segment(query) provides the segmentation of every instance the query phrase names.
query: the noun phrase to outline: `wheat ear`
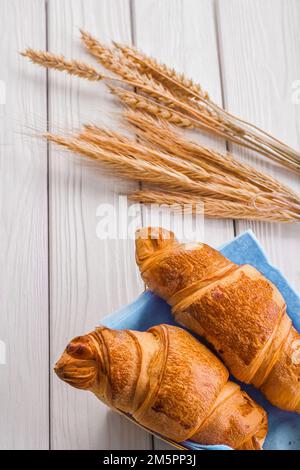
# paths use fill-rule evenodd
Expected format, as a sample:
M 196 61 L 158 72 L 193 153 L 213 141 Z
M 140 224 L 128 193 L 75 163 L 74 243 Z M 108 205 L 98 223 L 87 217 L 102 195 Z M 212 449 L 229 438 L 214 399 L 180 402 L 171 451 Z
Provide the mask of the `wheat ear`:
M 242 198 L 239 191 L 240 180 L 229 175 L 224 175 L 212 172 L 210 167 L 199 164 L 199 160 L 186 158 L 181 158 L 180 154 L 172 154 L 170 151 L 166 153 L 159 149 L 143 145 L 135 141 L 131 141 L 120 133 L 111 131 L 108 134 L 107 130 L 96 127 L 84 126 L 85 131 L 79 134 L 79 138 L 88 142 L 92 142 L 115 153 L 121 153 L 132 156 L 138 159 L 143 159 L 151 163 L 157 163 L 180 172 L 196 182 L 206 182 L 207 189 L 212 188 L 215 193 L 220 192 L 220 188 L 227 187 L 225 197 L 232 197 L 236 199 Z M 243 186 L 245 198 L 251 199 L 254 194 L 258 195 L 262 193 L 255 185 L 245 182 Z
M 279 140 L 256 126 L 229 113 L 208 98 L 207 94 L 193 82 L 164 65 L 130 47 L 116 44 L 114 48 L 108 48 L 87 33 L 82 32 L 83 40 L 92 54 L 98 57 L 99 61 L 107 68 L 115 73 L 119 77 L 106 77 L 90 66 L 77 61 L 68 61 L 61 56 L 56 56 L 46 52 L 37 52 L 30 49 L 23 54 L 32 59 L 35 63 L 60 70 L 91 80 L 118 80 L 130 86 L 153 100 L 153 104 L 148 103 L 148 112 L 152 112 L 154 103 L 165 106 L 160 111 L 160 117 L 166 116 L 168 120 L 172 119 L 166 109 L 177 112 L 177 125 L 182 125 L 183 121 L 182 114 L 189 122 L 189 127 L 200 128 L 256 152 L 300 173 L 300 154 Z
M 122 54 L 118 53 L 117 49 L 106 46 L 86 31 L 81 30 L 81 38 L 88 51 L 95 57 L 98 62 L 108 70 L 114 73 L 123 79 L 126 83 L 146 89 L 148 96 L 151 96 L 168 105 L 172 106 L 175 97 L 173 95 L 170 90 L 161 83 L 154 80 L 151 75 L 148 75 L 141 70 L 141 68 L 132 67 L 132 63 L 125 58 Z
M 113 42 L 116 48 L 120 50 L 127 58 L 139 65 L 139 68 L 145 72 L 150 72 L 154 78 L 168 86 L 170 90 L 181 97 L 184 96 L 192 97 L 198 99 L 203 98 L 208 99 L 209 97 L 208 93 L 202 89 L 200 85 L 195 83 L 192 79 L 186 78 L 184 74 L 180 74 L 173 69 L 168 67 L 164 64 L 160 63 L 155 59 L 144 54 L 136 49 L 136 48 L 123 45 L 117 42 Z
M 168 205 L 172 211 L 180 211 L 193 214 L 203 214 L 210 218 L 259 220 L 273 222 L 291 222 L 295 220 L 300 220 L 300 215 L 292 213 L 279 207 L 275 207 L 272 204 L 261 206 L 259 210 L 254 204 L 247 204 L 229 201 L 220 200 L 206 197 L 199 198 L 193 197 L 188 197 L 179 192 L 164 192 L 147 190 L 143 190 L 129 194 L 129 198 L 134 201 L 145 204 Z
M 179 112 L 170 109 L 162 105 L 157 103 L 142 95 L 139 95 L 134 92 L 132 92 L 120 87 L 115 87 L 109 84 L 109 89 L 114 95 L 118 97 L 122 104 L 134 110 L 140 110 L 145 112 L 159 119 L 165 120 L 180 127 L 187 128 L 193 128 L 198 124 L 194 122 L 189 118 Z
M 223 176 L 227 184 L 233 181 L 243 182 L 245 188 L 248 184 L 257 187 L 260 191 L 281 194 L 285 197 L 298 204 L 300 203 L 299 195 L 269 175 L 260 172 L 253 167 L 237 160 L 232 155 L 226 154 L 222 154 L 211 149 L 201 146 L 197 143 L 190 141 L 176 131 L 172 126 L 137 111 L 125 111 L 124 115 L 128 122 L 133 125 L 140 139 L 145 142 L 152 145 L 157 146 L 162 149 L 170 155 L 174 154 L 190 161 L 204 169 L 214 177 L 217 175 Z
M 184 92 L 189 99 L 188 103 L 197 110 L 199 105 L 198 100 L 205 106 L 199 110 L 205 114 L 209 114 L 213 119 L 215 116 L 215 123 L 216 129 L 223 125 L 228 139 L 232 141 L 233 137 L 238 139 L 240 144 L 248 148 L 255 147 L 255 150 L 268 157 L 294 170 L 299 171 L 300 158 L 300 154 L 270 134 L 256 126 L 227 112 L 207 97 L 204 92 L 197 90 L 194 83 L 188 84 L 189 80 L 182 75 L 177 74 L 171 69 L 164 64 L 160 64 L 154 59 L 138 51 L 134 47 L 125 46 L 115 43 L 115 46 L 134 64 L 138 63 L 140 67 L 146 69 L 157 80 L 174 92 L 174 86 L 180 93 Z
M 152 164 L 147 161 L 126 156 L 126 154 L 115 153 L 105 148 L 103 148 L 91 141 L 89 142 L 78 137 L 68 139 L 64 137 L 58 136 L 51 134 L 44 134 L 49 141 L 94 160 L 103 165 L 109 171 L 118 176 L 137 181 L 142 180 L 152 184 L 174 189 L 180 189 L 184 191 L 198 193 L 203 192 L 206 194 L 211 192 L 205 189 L 198 183 L 191 180 L 183 174 L 175 170 L 158 163 Z
M 48 68 L 66 72 L 71 75 L 74 75 L 92 81 L 98 81 L 102 80 L 106 77 L 102 74 L 98 72 L 95 68 L 82 62 L 74 60 L 67 60 L 61 55 L 56 55 L 49 52 L 41 51 L 36 51 L 30 48 L 25 51 L 20 53 L 21 55 L 30 59 L 34 63 L 41 66 Z

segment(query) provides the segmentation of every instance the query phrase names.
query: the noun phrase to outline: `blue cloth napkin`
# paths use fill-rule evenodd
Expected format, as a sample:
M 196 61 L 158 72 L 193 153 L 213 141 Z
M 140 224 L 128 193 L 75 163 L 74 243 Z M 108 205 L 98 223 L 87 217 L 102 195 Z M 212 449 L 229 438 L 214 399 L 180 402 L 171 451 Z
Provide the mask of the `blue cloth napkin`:
M 251 264 L 278 287 L 287 304 L 287 311 L 296 329 L 300 332 L 300 297 L 293 289 L 285 277 L 273 266 L 269 263 L 262 247 L 251 231 L 247 231 L 230 242 L 222 246 L 219 250 L 230 260 L 238 264 Z M 102 319 L 102 324 L 115 329 L 133 329 L 143 331 L 155 325 L 163 323 L 176 324 L 173 319 L 170 308 L 166 302 L 149 291 L 145 291 L 134 302 L 118 311 Z M 259 391 L 248 385 L 241 384 L 242 388 L 257 402 L 264 407 L 268 414 L 269 424 L 269 431 L 263 448 L 278 450 L 287 449 L 291 450 L 300 449 L 300 415 L 280 410 L 272 406 L 262 395 Z M 231 450 L 225 445 L 205 446 L 197 444 L 190 441 L 185 441 L 184 445 L 188 448 L 195 450 Z

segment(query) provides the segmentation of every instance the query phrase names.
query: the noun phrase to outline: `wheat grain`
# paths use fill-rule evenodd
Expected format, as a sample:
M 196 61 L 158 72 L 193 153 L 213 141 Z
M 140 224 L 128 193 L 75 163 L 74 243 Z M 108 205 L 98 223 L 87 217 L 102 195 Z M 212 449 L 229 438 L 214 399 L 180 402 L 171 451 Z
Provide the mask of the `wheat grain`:
M 200 184 L 196 183 L 180 172 L 157 163 L 154 164 L 142 159 L 131 158 L 127 155 L 113 152 L 92 142 L 88 142 L 78 137 L 68 139 L 64 137 L 51 134 L 44 134 L 48 140 L 72 151 L 95 160 L 104 165 L 109 170 L 113 170 L 113 174 L 129 179 L 137 181 L 141 180 L 156 185 L 163 186 L 167 188 L 180 189 L 190 192 L 210 194 L 210 192 L 202 188 Z
M 81 37 L 87 49 L 97 60 L 97 61 L 107 69 L 116 74 L 130 84 L 135 87 L 139 86 L 146 90 L 148 96 L 154 97 L 158 99 L 166 105 L 173 106 L 174 96 L 168 88 L 165 88 L 163 84 L 154 80 L 151 75 L 144 73 L 140 68 L 132 67 L 131 62 L 126 59 L 123 55 L 118 53 L 118 51 L 105 45 L 88 33 L 82 30 L 81 31 Z
M 160 117 L 165 116 L 168 120 L 172 119 L 172 108 L 180 110 L 181 118 L 176 121 L 180 126 L 185 119 L 189 119 L 189 123 L 193 121 L 193 127 L 197 128 L 201 128 L 208 132 L 212 132 L 224 138 L 229 138 L 232 142 L 243 145 L 247 148 L 253 150 L 259 149 L 261 154 L 268 156 L 276 161 L 287 160 L 287 157 L 283 155 L 279 156 L 271 150 L 266 151 L 265 146 L 260 144 L 260 138 L 253 139 L 252 135 L 246 135 L 245 131 L 239 128 L 234 126 L 232 122 L 227 123 L 226 120 L 217 119 L 210 114 L 197 107 L 196 108 L 185 101 L 183 102 L 179 100 L 166 90 L 162 86 L 147 78 L 140 79 L 134 75 L 130 74 L 125 78 L 125 72 L 122 73 L 123 67 L 117 67 L 120 77 L 118 80 L 137 88 L 147 95 L 158 100 L 166 106 Z M 68 61 L 64 57 L 50 53 L 29 49 L 22 54 L 30 59 L 35 63 L 50 68 L 66 72 L 69 74 L 94 81 L 104 80 L 109 81 L 117 80 L 116 78 L 100 74 L 96 69 L 89 65 L 78 61 Z M 298 163 L 290 161 L 286 161 L 286 165 L 298 171 Z M 168 114 L 167 110 L 169 106 L 171 110 Z M 171 122 L 176 123 L 175 119 Z M 149 113 L 151 108 L 149 106 Z
M 56 55 L 49 52 L 37 51 L 30 48 L 25 51 L 20 53 L 21 55 L 30 59 L 33 63 L 49 68 L 61 71 L 67 72 L 68 74 L 77 76 L 92 81 L 99 81 L 105 78 L 105 76 L 97 71 L 95 68 L 82 62 L 74 60 L 70 61 L 65 59 L 62 55 Z
M 139 159 L 145 160 L 153 164 L 157 163 L 180 172 L 185 175 L 191 180 L 195 182 L 206 182 L 206 187 L 211 194 L 218 193 L 223 194 L 225 198 L 244 199 L 250 200 L 255 196 L 262 196 L 263 194 L 260 188 L 255 185 L 255 179 L 253 183 L 243 182 L 243 193 L 241 193 L 241 180 L 234 176 L 215 172 L 213 167 L 209 165 L 203 165 L 199 159 L 189 158 L 181 158 L 180 152 L 176 152 L 172 153 L 172 141 L 168 148 L 168 153 L 143 145 L 124 137 L 122 134 L 97 127 L 84 126 L 85 131 L 79 134 L 78 138 L 87 142 L 91 142 L 96 145 L 118 154 L 124 154 Z M 200 188 L 201 192 L 204 189 Z M 226 188 L 226 193 L 223 189 Z
M 170 191 L 182 191 L 182 196 L 192 200 L 197 197 L 213 199 L 240 204 L 246 207 L 248 216 L 254 217 L 256 209 L 258 220 L 262 219 L 261 209 L 276 211 L 274 217 L 284 213 L 286 218 L 290 210 L 290 219 L 296 219 L 295 214 L 300 213 L 300 204 L 298 196 L 276 181 L 262 174 L 264 185 L 257 178 L 257 172 L 243 164 L 234 160 L 232 156 L 225 156 L 200 146 L 180 136 L 168 125 L 155 120 L 139 112 L 128 111 L 124 114 L 128 121 L 134 124 L 143 141 L 147 141 L 148 145 L 130 139 L 115 131 L 104 129 L 94 125 L 86 125 L 79 134 L 68 139 L 57 136 L 48 136 L 50 140 L 81 154 L 95 159 L 110 169 L 115 170 L 119 176 L 148 183 Z
M 283 164 L 293 170 L 300 171 L 300 154 L 282 142 L 263 130 L 256 126 L 229 113 L 216 104 L 202 91 L 201 86 L 197 91 L 197 85 L 190 81 L 183 75 L 181 76 L 163 64 L 159 64 L 156 60 L 140 52 L 133 48 L 115 43 L 116 46 L 133 64 L 138 63 L 140 67 L 146 69 L 154 78 L 162 83 L 175 93 L 175 90 L 189 98 L 189 105 L 204 114 L 214 118 L 214 122 L 217 130 L 222 125 L 227 134 L 227 138 L 232 141 L 237 139 L 239 144 L 257 151 L 263 155 Z M 198 99 L 202 103 L 199 109 Z
M 120 87 L 109 86 L 112 93 L 118 97 L 123 104 L 133 109 L 141 110 L 150 114 L 156 117 L 167 121 L 180 127 L 187 128 L 194 128 L 197 124 L 187 117 L 178 112 L 168 108 L 162 105 L 152 101 L 144 96 L 135 93 L 124 89 Z
M 226 201 L 248 204 L 255 200 L 256 204 L 270 206 L 270 195 L 263 193 L 254 185 L 245 183 L 241 184 L 240 180 L 232 178 L 223 178 L 205 170 L 200 166 L 168 154 L 140 144 L 125 137 L 116 132 L 110 131 L 93 126 L 85 126 L 84 131 L 76 136 L 66 139 L 62 137 L 50 135 L 49 140 L 94 159 L 117 171 L 119 176 L 137 180 L 142 180 L 153 185 L 158 185 L 162 188 L 181 190 L 187 195 L 195 195 L 213 198 L 221 198 Z M 282 208 L 295 207 L 291 202 L 284 200 L 281 195 L 276 195 L 277 206 Z
M 199 117 L 200 121 L 208 116 L 213 119 L 215 130 L 223 129 L 230 140 L 246 147 L 247 148 L 258 151 L 263 155 L 283 164 L 294 170 L 299 171 L 300 169 L 299 165 L 300 159 L 299 153 L 290 148 L 266 132 L 251 124 L 230 114 L 211 101 L 204 93 L 197 92 L 192 81 L 190 88 L 188 85 L 189 80 L 184 77 L 172 73 L 173 71 L 166 66 L 158 63 L 156 60 L 132 48 L 118 44 L 115 44 L 118 49 L 122 51 L 125 56 L 134 64 L 138 63 L 141 68 L 146 68 L 154 78 L 162 83 L 175 93 L 180 92 L 182 99 L 184 95 L 189 98 L 195 98 L 188 101 L 189 106 L 204 115 Z M 196 98 L 202 102 L 200 108 Z
M 218 218 L 258 220 L 273 222 L 291 222 L 295 220 L 300 220 L 299 214 L 290 213 L 287 209 L 286 211 L 279 207 L 275 207 L 271 204 L 263 206 L 259 209 L 254 205 L 221 200 L 206 197 L 198 198 L 187 196 L 179 192 L 164 192 L 147 190 L 143 190 L 129 194 L 129 198 L 134 201 L 145 204 L 168 205 L 172 211 L 181 211 L 194 214 L 203 214 L 207 217 Z
M 114 43 L 119 51 L 121 51 L 123 55 L 118 54 L 114 49 L 104 45 L 90 34 L 81 30 L 82 40 L 89 51 L 104 67 L 120 76 L 126 83 L 138 88 L 147 95 L 172 108 L 178 109 L 182 112 L 197 118 L 201 121 L 196 123 L 196 127 L 200 127 L 212 131 L 216 131 L 224 137 L 223 129 L 226 123 L 222 121 L 213 110 L 198 103 L 196 105 L 191 101 L 186 102 L 178 101 L 178 94 L 181 98 L 185 95 L 190 95 L 192 89 L 192 94 L 199 98 L 208 100 L 208 94 L 202 91 L 200 86 L 193 83 L 193 81 L 188 79 L 165 66 L 158 64 L 153 58 L 147 58 L 140 53 L 140 57 L 144 56 L 144 63 L 135 69 L 136 62 L 132 63 L 126 59 L 139 56 L 136 50 L 135 54 L 127 47 L 122 47 L 119 43 Z M 228 132 L 235 130 L 237 134 L 244 132 L 232 125 Z M 146 74 L 145 71 L 150 63 L 152 64 L 150 68 L 151 74 Z M 164 87 L 164 81 L 163 77 L 168 80 L 168 87 Z M 163 69 L 166 75 L 161 75 Z M 158 73 L 153 73 L 154 68 Z M 252 148 L 249 143 L 247 148 Z M 158 76 L 161 80 L 155 80 Z M 174 86 L 170 86 L 170 80 Z
M 50 141 L 95 160 L 110 172 L 119 176 L 137 181 L 141 180 L 159 190 L 151 190 L 135 193 L 132 198 L 141 198 L 144 202 L 189 204 L 204 203 L 206 217 L 243 218 L 272 221 L 291 221 L 300 219 L 300 200 L 297 194 L 273 178 L 237 160 L 231 154 L 224 155 L 190 141 L 174 130 L 171 124 L 178 126 L 205 130 L 256 151 L 298 171 L 300 167 L 298 153 L 260 129 L 228 113 L 211 101 L 201 87 L 164 65 L 132 48 L 115 43 L 114 47 L 107 47 L 87 33 L 82 31 L 82 38 L 89 52 L 107 69 L 118 77 L 104 75 L 90 65 L 77 61 L 70 61 L 61 56 L 29 49 L 22 54 L 37 64 L 65 72 L 93 81 L 103 80 L 126 107 L 125 116 L 128 122 L 134 126 L 139 143 L 119 133 L 90 124 L 85 126 L 79 134 L 66 138 L 50 134 L 46 135 Z M 112 86 L 112 81 L 118 81 L 125 85 L 130 85 L 134 90 Z
M 167 175 L 177 177 L 179 175 L 187 178 L 177 182 L 183 190 L 197 194 L 214 196 L 218 194 L 226 199 L 231 198 L 234 200 L 252 200 L 254 193 L 259 199 L 260 195 L 255 187 L 249 192 L 245 186 L 242 192 L 238 186 L 224 185 L 224 181 L 219 182 L 217 178 L 212 179 L 205 170 L 181 159 L 176 157 L 171 158 L 168 154 L 156 151 L 148 147 L 143 146 L 134 141 L 127 140 L 122 142 L 117 133 L 111 138 L 105 136 L 100 133 L 96 136 L 95 131 L 91 136 L 88 132 L 84 132 L 73 138 L 69 143 L 76 142 L 77 146 L 81 143 L 81 152 L 86 156 L 85 147 L 86 144 L 88 149 L 92 148 L 96 151 L 103 150 L 108 151 L 110 155 L 123 156 L 124 160 L 129 158 L 141 164 L 141 171 L 145 164 L 151 165 L 147 168 L 164 169 Z M 166 184 L 164 183 L 153 181 L 153 184 Z M 140 179 L 143 179 L 144 175 L 140 174 Z
M 197 165 L 199 165 L 213 176 L 218 175 L 222 176 L 226 179 L 226 183 L 230 184 L 232 177 L 239 182 L 243 181 L 246 187 L 248 183 L 252 186 L 256 186 L 261 191 L 268 191 L 283 194 L 292 200 L 299 202 L 299 196 L 291 190 L 270 176 L 261 172 L 250 166 L 237 160 L 231 155 L 223 155 L 189 140 L 182 136 L 170 126 L 154 119 L 140 112 L 129 111 L 125 111 L 124 115 L 128 122 L 134 125 L 140 139 L 150 144 L 158 146 L 166 152 L 172 154 L 179 156 L 184 159 L 187 159 Z
M 167 121 L 180 127 L 205 130 L 207 132 L 212 132 L 217 135 L 226 138 L 228 134 L 226 129 L 209 116 L 207 117 L 201 115 L 199 120 L 199 114 L 194 108 L 188 108 L 193 111 L 190 116 L 186 110 L 186 103 L 182 103 L 182 110 L 178 104 L 177 100 L 173 100 L 172 106 L 167 106 L 170 100 L 170 96 L 165 100 L 162 93 L 161 103 L 149 98 L 161 93 L 156 91 L 149 95 L 149 97 L 132 92 L 120 87 L 116 87 L 108 85 L 110 89 L 120 100 L 124 104 L 134 109 L 142 110 L 154 116 Z M 240 138 L 231 135 L 230 140 L 234 143 L 240 144 Z M 251 150 L 256 150 L 256 147 L 251 142 L 243 145 Z M 136 87 L 146 91 L 142 84 L 135 83 Z M 164 105 L 164 100 L 167 105 Z M 197 113 L 195 118 L 195 112 Z M 134 86 L 131 82 L 130 84 Z
M 134 102 L 131 96 L 131 105 L 145 110 L 148 106 L 147 112 L 154 114 L 155 103 L 159 105 L 159 114 L 160 118 L 181 126 L 186 122 L 196 128 L 205 130 L 256 152 L 300 173 L 300 154 L 273 136 L 254 125 L 228 113 L 210 99 L 200 86 L 163 64 L 159 64 L 156 60 L 132 48 L 115 43 L 114 47 L 110 48 L 104 45 L 87 33 L 82 31 L 82 38 L 89 51 L 108 69 L 114 72 L 118 77 L 105 77 L 92 67 L 77 61 L 68 61 L 61 56 L 56 56 L 46 52 L 37 52 L 30 49 L 23 53 L 36 63 L 51 68 L 55 68 L 91 80 L 121 81 L 125 84 L 130 85 L 139 92 L 152 99 L 152 104 L 144 102 Z
M 158 186 L 161 191 L 144 194 L 139 192 L 139 196 L 145 195 L 143 201 L 149 203 L 152 195 L 152 202 L 156 202 L 159 194 L 161 203 L 169 204 L 172 196 L 173 202 L 190 203 L 203 201 L 207 205 L 206 216 L 227 217 L 230 212 L 233 218 L 250 218 L 260 220 L 271 220 L 284 221 L 299 220 L 300 204 L 295 205 L 281 195 L 263 193 L 254 186 L 246 185 L 243 180 L 235 179 L 235 185 L 230 185 L 226 179 L 220 180 L 211 177 L 214 173 L 208 174 L 202 170 L 202 176 L 199 168 L 186 162 L 180 158 L 172 158 L 167 154 L 142 145 L 113 131 L 108 131 L 95 126 L 87 125 L 79 135 L 68 138 L 47 134 L 48 140 L 99 162 L 113 174 L 136 181 L 142 181 L 153 186 Z M 155 201 L 153 197 L 155 193 L 157 197 Z M 174 196 L 178 198 L 174 202 Z
M 132 156 L 137 159 L 142 159 L 151 163 L 157 163 L 169 168 L 179 171 L 193 181 L 207 181 L 212 178 L 206 171 L 190 162 L 177 157 L 178 156 L 171 156 L 161 151 L 156 150 L 150 147 L 146 147 L 136 142 L 129 139 L 124 139 L 122 134 L 115 132 L 108 132 L 102 129 L 93 129 L 91 132 L 89 128 L 85 127 L 85 131 L 79 134 L 78 138 L 87 142 L 91 142 L 101 147 L 113 152 Z
M 282 150 L 288 148 L 284 144 L 256 126 L 250 124 L 245 121 L 234 116 L 224 110 L 210 100 L 208 96 L 207 92 L 203 91 L 200 85 L 194 83 L 191 79 L 187 79 L 184 74 L 179 74 L 173 69 L 169 68 L 164 64 L 158 63 L 155 59 L 144 54 L 133 47 L 125 46 L 118 43 L 114 42 L 115 47 L 120 50 L 126 58 L 131 60 L 133 64 L 138 64 L 141 70 L 146 70 L 158 81 L 162 83 L 167 84 L 169 89 L 181 96 L 185 96 L 199 100 L 206 105 L 206 107 L 202 104 L 200 108 L 198 101 L 189 100 L 189 104 L 195 107 L 203 112 L 216 117 L 219 122 L 229 126 L 229 131 L 234 132 L 247 138 L 252 135 L 246 136 L 247 130 L 242 128 L 240 124 L 246 125 L 260 132 L 266 137 L 271 139 L 278 144 L 276 147 Z M 293 154 L 299 158 L 299 154 L 291 149 L 289 149 Z M 225 121 L 229 118 L 229 122 Z M 260 139 L 262 143 L 264 141 Z
M 142 53 L 135 48 L 123 45 L 117 42 L 113 42 L 116 48 L 120 50 L 125 57 L 129 58 L 134 62 L 138 64 L 141 70 L 150 72 L 153 77 L 157 79 L 162 83 L 167 84 L 169 89 L 181 97 L 184 96 L 193 97 L 197 99 L 202 98 L 208 99 L 209 97 L 207 92 L 202 90 L 201 85 L 194 83 L 192 79 L 187 79 L 184 74 L 180 74 L 173 69 L 168 67 L 164 64 L 159 63 L 157 60 Z

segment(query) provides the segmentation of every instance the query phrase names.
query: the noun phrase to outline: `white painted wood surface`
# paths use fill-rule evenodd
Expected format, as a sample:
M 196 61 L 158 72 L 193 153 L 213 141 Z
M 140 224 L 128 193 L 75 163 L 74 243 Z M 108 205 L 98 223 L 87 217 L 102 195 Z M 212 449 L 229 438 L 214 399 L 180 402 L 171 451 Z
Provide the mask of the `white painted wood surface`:
M 214 19 L 214 3 L 210 0 L 155 0 L 135 0 L 133 4 L 134 24 L 134 40 L 137 47 L 161 61 L 192 77 L 202 85 L 204 89 L 209 90 L 211 96 L 217 103 L 222 104 L 222 93 L 218 60 L 218 50 Z M 205 226 L 205 241 L 216 246 L 233 237 L 233 225 L 231 221 L 207 220 Z M 194 133 L 191 137 L 205 145 L 213 145 L 221 150 L 225 149 L 225 142 L 218 142 L 209 135 Z
M 70 338 L 93 328 L 103 316 L 135 298 L 143 288 L 136 269 L 132 241 L 104 241 L 96 237 L 98 204 L 105 202 L 117 204 L 118 194 L 129 188 L 128 184 L 112 179 L 63 151 L 50 147 L 48 153 L 45 143 L 26 136 L 28 127 L 46 130 L 48 119 L 51 130 L 71 129 L 87 121 L 104 124 L 116 129 L 120 124 L 115 103 L 103 85 L 89 83 L 54 72 L 47 74 L 18 56 L 17 51 L 30 46 L 62 53 L 69 57 L 90 59 L 79 42 L 78 27 L 82 27 L 107 42 L 113 39 L 134 44 L 199 81 L 215 100 L 234 112 L 273 132 L 298 149 L 300 106 L 292 103 L 292 82 L 300 79 L 298 20 L 300 16 L 300 4 L 296 0 L 66 0 L 0 0 L 1 60 L 0 79 L 7 83 L 7 103 L 0 106 L 0 290 L 1 294 L 0 337 L 7 345 L 7 365 L 0 365 L 0 448 L 109 449 L 135 449 L 166 448 L 162 444 L 98 402 L 93 396 L 67 387 L 54 376 L 51 368 Z M 300 227 L 229 221 L 205 221 L 205 241 L 216 246 L 249 227 L 253 229 L 273 261 L 300 291 L 299 246 Z M 249 153 L 235 147 L 234 151 L 241 157 L 274 174 L 300 191 L 299 179 L 273 165 L 255 159 Z M 198 134 L 198 141 L 225 149 L 225 143 Z
M 300 77 L 300 58 L 299 53 L 300 39 L 299 32 L 300 2 L 296 0 L 229 0 L 225 2 L 220 1 L 217 15 L 219 36 L 221 64 L 226 108 L 270 132 L 295 148 L 300 148 L 300 131 L 299 127 L 300 107 L 292 101 L 293 84 Z M 250 228 L 255 232 L 273 262 L 288 278 L 295 287 L 300 291 L 300 268 L 299 263 L 300 241 L 300 224 L 272 224 L 242 221 L 236 224 L 238 234 Z M 245 160 L 273 175 L 300 192 L 300 181 L 299 176 L 254 156 L 249 152 L 233 146 L 233 151 Z
M 207 0 L 200 1 L 196 0 L 168 0 L 152 2 L 154 0 L 135 0 L 134 5 L 135 32 L 134 39 L 137 47 L 165 63 L 170 64 L 178 70 L 193 78 L 209 91 L 213 99 L 218 103 L 222 104 L 222 94 L 218 60 L 218 50 L 214 19 L 213 1 Z M 206 220 L 204 227 L 204 241 L 214 246 L 218 246 L 226 240 L 233 238 L 234 234 L 232 221 Z M 224 141 L 216 143 L 209 135 L 199 136 L 199 133 L 190 133 L 192 138 L 205 145 L 213 144 L 221 150 L 225 149 Z M 155 449 L 165 449 L 169 447 L 162 441 L 155 439 Z
M 97 217 L 97 208 L 100 203 L 117 204 L 118 193 L 126 192 L 129 186 L 101 176 L 100 172 L 89 166 L 83 160 L 75 159 L 70 155 L 53 147 L 50 158 L 50 306 L 51 367 L 55 362 L 70 338 L 93 329 L 104 316 L 135 298 L 143 288 L 134 263 L 134 250 L 132 241 L 100 240 L 96 237 Z M 151 437 L 110 410 L 87 393 L 78 394 L 75 389 L 66 386 L 51 373 L 51 441 L 53 449 L 136 448 L 149 448 Z M 131 31 L 129 2 L 125 0 L 109 1 L 87 0 L 49 0 L 48 5 L 49 29 L 49 49 L 63 53 L 67 56 L 91 60 L 80 44 L 78 27 L 82 27 L 104 41 L 116 40 L 131 43 Z M 114 101 L 102 84 L 93 84 L 52 71 L 49 81 L 50 126 L 71 129 L 83 122 L 100 122 L 115 129 L 118 124 L 112 113 L 115 107 Z
M 0 340 L 6 343 L 6 365 L 0 365 L 0 448 L 37 449 L 48 447 L 49 437 L 49 405 L 48 382 L 49 378 L 48 355 L 48 265 L 47 242 L 47 156 L 45 143 L 28 137 L 28 126 L 39 127 L 39 117 L 45 118 L 46 108 L 46 92 L 45 71 L 32 67 L 18 55 L 18 51 L 30 44 L 37 48 L 44 48 L 46 43 L 45 28 L 45 13 L 44 4 L 38 0 L 2 0 L 0 6 L 0 57 L 1 61 L 0 78 L 6 89 L 6 101 L 1 96 L 0 113 L 0 293 Z

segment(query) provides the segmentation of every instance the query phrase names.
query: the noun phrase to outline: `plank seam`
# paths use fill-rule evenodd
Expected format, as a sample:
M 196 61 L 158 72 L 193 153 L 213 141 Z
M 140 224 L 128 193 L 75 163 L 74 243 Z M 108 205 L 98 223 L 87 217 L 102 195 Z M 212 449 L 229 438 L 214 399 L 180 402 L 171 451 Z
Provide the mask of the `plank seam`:
M 224 83 L 225 83 L 223 71 L 223 56 L 221 46 L 220 24 L 219 13 L 220 15 L 219 8 L 219 0 L 213 0 L 213 11 L 215 31 L 217 54 L 220 83 L 221 95 L 221 100 L 222 106 L 225 110 L 226 108 L 225 91 L 225 87 Z M 234 238 L 237 234 L 236 221 L 232 220 L 233 226 Z M 230 144 L 226 139 L 225 144 L 226 152 L 230 153 Z
M 51 434 L 52 427 L 51 418 L 51 399 L 52 395 L 51 390 L 51 306 L 50 269 L 50 149 L 48 139 L 46 145 L 47 171 L 47 235 L 48 279 L 48 447 L 50 451 L 52 447 Z M 49 71 L 46 67 L 46 129 L 49 133 Z M 49 26 L 48 22 L 49 20 L 48 1 L 45 0 L 45 46 L 47 52 L 49 49 Z
M 135 4 L 135 0 L 129 0 L 129 11 L 130 19 L 131 39 L 132 45 L 135 46 L 137 45 L 136 34 L 136 17 Z M 151 433 L 150 436 L 150 442 L 151 450 L 155 450 L 155 441 L 154 437 Z M 143 227 L 144 225 L 144 215 L 143 208 L 141 208 L 141 223 Z M 138 187 L 140 191 L 142 188 L 142 181 L 138 181 Z M 138 91 L 135 87 L 134 90 L 135 92 L 139 92 Z M 146 290 L 146 286 L 144 283 L 144 290 Z M 136 140 L 138 143 L 138 138 L 136 135 Z

